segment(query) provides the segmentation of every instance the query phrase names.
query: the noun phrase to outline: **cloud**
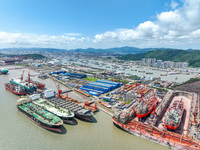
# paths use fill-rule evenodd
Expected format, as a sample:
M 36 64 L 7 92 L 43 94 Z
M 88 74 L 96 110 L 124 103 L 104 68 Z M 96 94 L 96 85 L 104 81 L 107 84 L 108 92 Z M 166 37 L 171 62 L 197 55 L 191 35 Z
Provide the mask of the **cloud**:
M 177 7 L 179 4 L 176 2 L 172 0 L 171 5 L 170 5 L 172 9 L 178 8 Z
M 171 6 L 173 10 L 162 12 L 156 16 L 156 20 L 152 22 L 153 21 L 148 21 L 141 23 L 135 28 L 119 30 L 117 29 L 113 31 L 108 31 L 104 33 L 95 36 L 94 42 L 101 42 L 101 43 L 109 41 L 115 43 L 129 43 L 136 44 L 133 46 L 142 46 L 140 47 L 149 46 L 154 46 L 158 45 L 162 46 L 186 44 L 187 42 L 192 43 L 194 40 L 195 44 L 200 35 L 200 0 L 185 0 L 182 7 L 177 7 L 178 3 L 172 0 Z M 198 43 L 200 44 L 200 39 Z
M 64 35 L 69 36 L 81 36 L 81 34 L 79 33 L 64 33 Z
M 38 46 L 51 47 L 55 47 L 59 48 L 60 47 L 64 47 L 68 45 L 79 45 L 83 42 L 89 40 L 88 38 L 83 37 L 77 38 L 69 36 L 63 35 L 54 36 L 46 35 L 41 35 L 22 33 L 16 33 L 0 32 L 0 44 L 3 45 L 23 46 Z

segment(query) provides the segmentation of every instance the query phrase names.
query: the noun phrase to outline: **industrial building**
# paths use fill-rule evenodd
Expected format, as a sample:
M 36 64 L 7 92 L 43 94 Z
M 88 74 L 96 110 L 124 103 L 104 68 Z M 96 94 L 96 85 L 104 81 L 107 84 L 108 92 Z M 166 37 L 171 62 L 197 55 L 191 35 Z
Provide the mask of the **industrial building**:
M 106 93 L 115 89 L 121 86 L 122 85 L 123 85 L 122 83 L 109 81 L 105 80 L 98 80 L 95 82 L 90 82 L 87 84 L 82 86 L 80 89 L 81 90 L 85 91 L 86 93 L 91 95 L 98 96 L 104 93 Z
M 64 76 L 68 76 L 74 78 L 85 78 L 88 76 L 85 74 L 71 73 L 69 73 L 65 71 L 56 71 L 48 73 L 51 74 L 49 75 L 54 74 Z

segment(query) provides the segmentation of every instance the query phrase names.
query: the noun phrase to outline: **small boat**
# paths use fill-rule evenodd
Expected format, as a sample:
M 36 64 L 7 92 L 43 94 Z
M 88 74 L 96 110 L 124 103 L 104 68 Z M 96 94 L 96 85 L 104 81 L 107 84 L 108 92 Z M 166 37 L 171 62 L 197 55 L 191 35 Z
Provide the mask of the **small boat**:
M 160 76 L 167 76 L 167 74 L 160 74 Z

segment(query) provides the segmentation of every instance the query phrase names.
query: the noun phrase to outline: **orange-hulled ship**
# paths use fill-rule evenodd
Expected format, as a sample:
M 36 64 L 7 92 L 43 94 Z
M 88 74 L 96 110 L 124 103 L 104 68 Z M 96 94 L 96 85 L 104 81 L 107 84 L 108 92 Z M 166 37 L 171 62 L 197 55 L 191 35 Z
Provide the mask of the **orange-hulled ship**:
M 25 95 L 26 93 L 25 88 L 21 86 L 15 84 L 9 83 L 5 83 L 5 88 L 11 92 L 17 95 Z
M 142 118 L 148 115 L 154 110 L 155 110 L 156 107 L 158 103 L 158 101 L 154 95 L 154 94 L 153 92 L 153 96 L 145 100 L 144 101 L 143 97 L 141 92 L 141 100 L 136 109 L 136 114 L 138 118 Z
M 165 116 L 164 124 L 167 129 L 174 130 L 180 125 L 182 117 L 184 110 L 184 102 L 181 100 L 183 99 L 179 100 L 174 101 L 174 102 L 170 108 L 169 107 Z

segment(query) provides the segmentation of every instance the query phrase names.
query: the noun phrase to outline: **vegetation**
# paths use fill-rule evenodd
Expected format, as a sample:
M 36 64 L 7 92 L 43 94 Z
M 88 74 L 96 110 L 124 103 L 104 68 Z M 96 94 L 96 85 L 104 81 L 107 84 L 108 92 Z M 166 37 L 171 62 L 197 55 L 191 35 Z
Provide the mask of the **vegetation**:
M 124 103 L 126 104 L 130 104 L 132 101 L 133 100 L 128 100 Z
M 172 88 L 174 88 L 184 85 L 192 83 L 199 81 L 200 81 L 200 78 L 190 78 L 189 80 L 181 84 L 174 85 Z
M 189 51 L 183 50 L 171 50 L 165 49 L 167 50 L 157 50 L 151 51 L 144 53 L 134 54 L 130 54 L 118 57 L 118 59 L 123 60 L 141 60 L 143 58 L 156 58 L 158 60 L 168 61 L 181 62 L 188 62 L 190 66 L 195 67 L 200 67 L 200 51 L 198 50 Z
M 90 77 L 83 79 L 86 80 L 94 82 L 98 80 L 97 78 Z
M 46 58 L 46 57 L 40 54 L 26 54 L 24 55 L 26 60 L 28 58 L 37 59 L 42 59 Z
M 29 58 L 32 59 L 42 59 L 46 58 L 46 57 L 40 54 L 25 54 L 23 55 L 7 55 L 8 57 L 21 56 L 26 56 L 23 58 L 27 59 Z
M 129 83 L 129 81 L 118 78 L 119 79 L 111 79 L 111 81 L 120 82 L 125 84 Z
M 111 59 L 111 57 L 106 57 L 107 59 Z
M 93 48 L 83 49 L 78 49 L 72 50 L 70 51 L 77 52 L 92 53 L 100 53 L 98 52 L 105 53 L 120 54 L 135 54 L 145 52 L 152 50 L 155 50 L 155 47 L 154 49 L 150 48 L 140 49 L 141 48 L 131 47 L 125 46 L 127 47 L 120 47 L 105 49 L 97 49 Z

